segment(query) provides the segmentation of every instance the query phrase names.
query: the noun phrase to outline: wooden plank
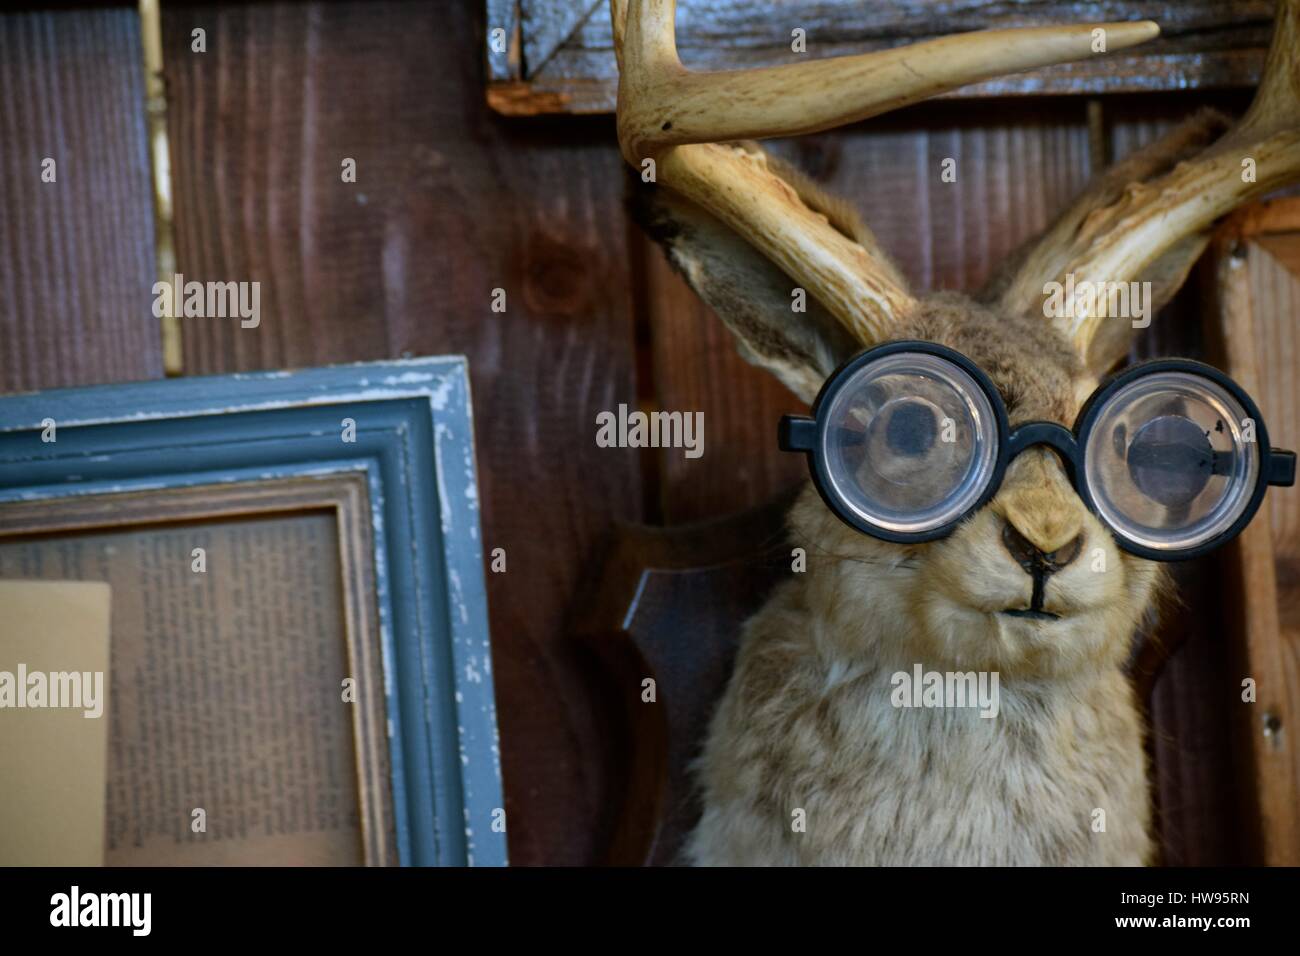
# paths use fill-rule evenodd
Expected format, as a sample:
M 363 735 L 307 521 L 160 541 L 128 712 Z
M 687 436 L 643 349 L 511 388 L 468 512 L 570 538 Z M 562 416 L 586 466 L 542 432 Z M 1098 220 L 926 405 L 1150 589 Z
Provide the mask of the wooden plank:
M 192 320 L 186 327 L 186 371 L 228 371 L 419 354 L 465 353 L 473 384 L 485 552 L 504 548 L 507 572 L 487 574 L 511 861 L 524 864 L 590 863 L 612 826 L 613 804 L 601 754 L 610 750 L 603 687 L 586 677 L 587 658 L 568 639 L 564 622 L 580 578 L 599 550 L 613 520 L 641 517 L 639 451 L 595 447 L 595 414 L 636 400 L 620 161 L 608 121 L 571 121 L 526 128 L 500 123 L 483 106 L 481 38 L 485 28 L 482 6 L 352 2 L 163 7 L 176 176 L 178 260 L 187 277 L 262 281 L 262 325 L 256 330 L 217 320 Z M 207 28 L 208 54 L 189 53 L 190 29 Z M 342 158 L 357 159 L 357 183 L 341 182 Z M 506 292 L 507 312 L 490 310 L 496 288 Z
M 520 20 L 519 0 L 486 0 L 487 13 L 484 36 L 487 46 L 487 65 L 489 79 L 494 83 L 518 81 L 523 74 L 522 31 Z M 494 35 L 498 29 L 501 33 Z
M 158 320 L 152 315 L 153 229 L 139 30 L 135 9 L 66 9 L 0 14 L 0 339 L 0 392 L 153 377 L 162 374 Z M 56 182 L 42 182 L 42 162 L 53 158 Z
M 1272 440 L 1285 448 L 1300 444 L 1300 383 L 1293 372 L 1300 367 L 1300 336 L 1296 321 L 1300 314 L 1300 231 L 1258 236 L 1250 246 L 1250 274 L 1252 311 L 1256 317 L 1255 328 L 1259 353 L 1269 358 L 1260 392 L 1254 397 L 1265 413 Z M 1269 495 L 1268 507 L 1278 559 L 1292 572 L 1291 562 L 1300 561 L 1300 495 L 1283 491 Z M 1277 369 L 1290 369 L 1287 375 L 1276 374 Z M 1281 204 L 1300 209 L 1300 204 Z
M 851 0 L 764 0 L 759 4 L 723 3 L 713 0 L 680 0 L 677 17 L 678 50 L 686 67 L 702 70 L 739 69 L 878 50 L 970 30 L 1065 23 L 1158 19 L 1163 36 L 1135 51 L 991 81 L 949 94 L 960 97 L 1134 92 L 1250 86 L 1257 82 L 1269 36 L 1273 8 L 1270 0 L 1186 0 L 1177 4 L 1153 5 L 1132 0 L 1115 0 L 1103 5 L 1066 0 L 1031 0 L 1021 3 L 989 3 L 984 0 L 907 0 L 882 6 Z M 608 4 L 602 4 L 539 71 L 488 88 L 489 103 L 503 113 L 609 112 L 614 109 L 617 80 Z M 791 51 L 791 30 L 806 30 L 807 53 Z
M 1243 677 L 1257 681 L 1257 701 L 1235 704 L 1237 739 L 1245 767 L 1245 808 L 1256 826 L 1258 861 L 1271 865 L 1300 865 L 1300 810 L 1294 798 L 1300 782 L 1300 746 L 1295 729 L 1300 716 L 1300 539 L 1296 529 L 1296 489 L 1271 489 L 1265 507 L 1237 541 L 1229 556 L 1228 569 L 1237 598 L 1229 624 L 1241 636 L 1236 659 L 1222 690 L 1239 701 Z M 1217 232 L 1215 243 L 1216 310 L 1211 316 L 1230 374 L 1257 400 L 1270 428 L 1270 439 L 1280 446 L 1295 445 L 1300 414 L 1300 393 L 1293 376 L 1300 351 L 1294 317 L 1300 298 L 1300 200 L 1290 199 L 1238 213 Z
M 525 74 L 536 75 L 542 71 L 561 46 L 569 40 L 580 25 L 590 16 L 597 5 L 604 4 L 608 0 L 521 0 L 521 26 Z

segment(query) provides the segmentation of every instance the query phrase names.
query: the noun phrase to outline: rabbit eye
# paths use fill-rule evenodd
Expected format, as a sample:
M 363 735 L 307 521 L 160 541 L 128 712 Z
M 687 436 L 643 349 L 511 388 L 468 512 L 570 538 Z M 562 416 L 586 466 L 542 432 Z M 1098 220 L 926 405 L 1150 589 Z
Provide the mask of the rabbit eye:
M 904 401 L 890 414 L 886 428 L 886 440 L 889 448 L 895 453 L 910 457 L 922 456 L 933 447 L 937 431 L 935 417 L 930 407 L 919 401 Z
M 827 480 L 854 513 L 885 529 L 913 532 L 941 526 L 963 515 L 984 491 L 996 465 L 998 434 L 993 406 L 982 387 L 963 369 L 945 359 L 922 353 L 898 352 L 875 361 L 839 390 L 824 411 L 824 451 Z
M 1261 467 L 1259 448 L 1236 424 L 1247 416 L 1234 395 L 1207 378 L 1178 370 L 1138 377 L 1107 399 L 1087 440 L 1084 456 L 1087 487 L 1100 518 L 1126 539 L 1156 551 L 1177 551 L 1197 546 L 1224 532 L 1247 507 Z
M 1137 486 L 1148 498 L 1170 507 L 1185 505 L 1193 501 L 1205 487 L 1213 473 L 1214 451 L 1207 435 L 1196 423 L 1182 416 L 1164 415 L 1153 419 L 1139 428 L 1128 447 L 1126 456 L 1130 475 Z

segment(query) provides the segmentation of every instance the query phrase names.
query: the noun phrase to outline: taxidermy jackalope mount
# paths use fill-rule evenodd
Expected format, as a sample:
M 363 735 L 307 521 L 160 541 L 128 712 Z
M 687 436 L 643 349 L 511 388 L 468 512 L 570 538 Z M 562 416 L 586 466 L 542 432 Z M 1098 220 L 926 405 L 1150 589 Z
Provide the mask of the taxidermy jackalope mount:
M 1247 397 L 1195 370 L 1168 369 L 1129 384 L 1158 403 L 1115 471 L 1091 474 L 1099 452 L 1075 461 L 1099 382 L 1128 352 L 1134 324 L 1082 289 L 1149 281 L 1154 312 L 1173 295 L 1206 245 L 1212 224 L 1235 207 L 1300 179 L 1300 0 L 1281 0 L 1263 78 L 1249 111 L 1235 124 L 1208 110 L 1098 176 L 1044 233 L 1014 254 L 980 293 L 915 295 L 857 215 L 752 141 L 851 124 L 972 82 L 1083 58 L 1131 47 L 1159 34 L 1153 21 L 970 32 L 892 50 L 744 71 L 699 74 L 683 68 L 675 48 L 675 0 L 610 0 L 619 68 L 618 135 L 624 157 L 638 172 L 655 165 L 642 216 L 691 285 L 734 332 L 747 359 L 768 369 L 805 401 L 834 404 L 851 391 L 835 369 L 864 349 L 900 339 L 923 344 L 884 357 L 911 364 L 894 378 L 964 395 L 959 405 L 999 422 L 1015 448 L 986 493 L 940 534 L 893 533 L 882 515 L 921 486 L 943 482 L 943 467 L 907 470 L 938 448 L 928 407 L 943 407 L 943 395 L 902 395 L 904 408 L 877 429 L 895 398 L 883 357 L 852 371 L 869 379 L 839 424 L 851 490 L 843 492 L 825 454 L 788 518 L 792 544 L 807 549 L 808 569 L 784 583 L 745 628 L 733 676 L 713 719 L 697 769 L 704 813 L 687 846 L 688 859 L 701 864 L 1144 864 L 1152 860 L 1151 806 L 1139 711 L 1123 667 L 1135 635 L 1166 587 L 1158 550 L 1179 535 L 1205 486 L 1230 486 L 1239 463 L 1262 486 L 1285 483 L 1295 459 L 1220 442 L 1189 410 L 1202 400 L 1253 409 Z M 899 707 L 893 676 L 928 670 L 998 675 L 1000 704 L 994 718 L 972 707 Z M 1107 513 L 1105 483 L 1134 483 L 1150 532 L 1124 533 L 1124 501 Z M 812 419 L 787 424 L 783 440 L 814 457 Z M 1044 308 L 1049 288 L 1072 290 L 1065 308 Z M 1103 443 L 1126 449 L 1124 425 L 1110 423 Z M 791 311 L 794 288 L 807 291 L 807 312 Z

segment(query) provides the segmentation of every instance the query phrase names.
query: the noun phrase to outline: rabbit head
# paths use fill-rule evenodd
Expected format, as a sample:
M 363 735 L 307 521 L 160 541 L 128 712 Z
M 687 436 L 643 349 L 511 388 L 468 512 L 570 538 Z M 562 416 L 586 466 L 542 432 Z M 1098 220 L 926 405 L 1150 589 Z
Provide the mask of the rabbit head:
M 1040 446 L 1014 457 L 996 495 L 947 537 L 924 543 L 896 544 L 867 536 L 839 520 L 810 486 L 791 513 L 792 543 L 807 548 L 810 589 L 819 607 L 832 608 L 837 622 L 823 636 L 840 660 L 889 642 L 904 660 L 923 660 L 946 669 L 1060 677 L 1078 669 L 1121 663 L 1131 647 L 1128 640 L 1162 591 L 1163 566 L 1125 553 L 1078 496 L 1055 452 Z M 1069 427 L 1079 410 L 1077 396 L 1094 382 L 1072 350 L 1046 324 L 1001 316 L 963 296 L 947 293 L 923 299 L 900 325 L 899 337 L 934 342 L 964 353 L 988 373 L 1006 405 L 1012 426 L 1027 421 L 1051 421 Z
M 1094 55 L 1089 39 L 1103 33 L 1112 52 L 1151 39 L 1159 30 L 1152 22 L 977 32 L 877 53 L 728 73 L 692 74 L 676 58 L 673 0 L 610 0 L 620 71 L 618 129 L 623 156 L 652 186 L 637 183 L 634 211 L 700 296 L 735 333 L 745 358 L 768 369 L 807 402 L 838 364 L 863 348 L 889 340 L 920 339 L 948 346 L 968 356 L 993 379 L 1014 424 L 1036 419 L 1071 425 L 1083 399 L 1130 350 L 1133 324 L 1090 304 L 1048 314 L 1048 287 L 1070 276 L 1091 283 L 1149 282 L 1151 313 L 1172 297 L 1200 253 L 1214 221 L 1237 205 L 1300 178 L 1300 0 L 1282 0 L 1263 79 L 1251 109 L 1235 126 L 1208 110 L 1098 176 L 1056 222 L 1009 259 L 980 294 L 916 296 L 853 209 L 745 137 L 788 136 L 854 122 L 977 79 Z M 995 497 L 944 540 L 903 546 L 875 540 L 843 524 L 810 492 L 792 514 L 793 535 L 824 568 L 806 586 L 835 622 L 817 639 L 852 647 L 882 641 L 939 664 L 1046 675 L 1119 659 L 1163 580 L 1158 565 L 1124 554 L 1074 491 L 1054 452 L 1038 446 L 1014 458 Z M 1248 181 L 1239 172 L 1245 154 L 1268 174 Z M 794 290 L 806 292 L 806 312 L 790 309 Z
M 941 539 L 919 544 L 889 544 L 850 527 L 809 487 L 790 513 L 792 544 L 806 549 L 806 571 L 777 588 L 743 629 L 733 675 L 714 714 L 698 765 L 704 812 L 686 851 L 693 863 L 806 863 L 1145 863 L 1151 861 L 1151 810 L 1137 701 L 1120 667 L 1136 627 L 1162 589 L 1161 566 L 1123 553 L 1076 493 L 1054 451 L 1033 444 L 1012 457 L 995 495 Z M 749 140 L 819 132 L 993 76 L 1076 59 L 1129 47 L 1159 33 L 1151 22 L 984 31 L 847 57 L 803 60 L 752 70 L 695 74 L 681 66 L 674 43 L 675 0 L 610 0 L 619 71 L 618 132 L 622 156 L 641 175 L 634 192 L 637 215 L 699 295 L 734 332 L 744 354 L 809 403 L 840 364 L 865 349 L 892 340 L 922 340 L 955 349 L 979 366 L 1000 394 L 1012 424 L 1042 420 L 1068 427 L 1100 379 L 1130 351 L 1133 323 L 1073 297 L 1062 311 L 1050 308 L 1049 286 L 1148 283 L 1147 310 L 1154 312 L 1175 293 L 1206 244 L 1213 222 L 1238 205 L 1300 178 L 1300 0 L 1280 0 L 1273 42 L 1253 107 L 1235 126 L 1204 113 L 1098 176 L 1054 223 L 1009 260 L 977 295 L 916 295 L 852 209 Z M 901 708 L 890 687 L 921 661 L 928 668 L 999 675 L 1005 692 L 995 721 L 969 708 Z M 899 430 L 896 450 L 913 456 L 928 446 L 919 416 Z M 1102 807 L 1112 827 L 1099 834 L 1087 822 Z M 874 420 L 863 433 L 864 452 L 880 439 Z M 1240 174 L 1245 155 L 1261 173 L 1249 181 Z M 794 833 L 791 808 L 810 822 Z

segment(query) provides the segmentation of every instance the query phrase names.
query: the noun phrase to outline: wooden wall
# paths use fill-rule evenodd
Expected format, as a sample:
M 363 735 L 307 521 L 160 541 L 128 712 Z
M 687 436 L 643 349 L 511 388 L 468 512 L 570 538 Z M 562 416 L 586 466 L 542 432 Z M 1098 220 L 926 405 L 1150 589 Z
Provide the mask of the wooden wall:
M 273 2 L 163 5 L 178 261 L 187 276 L 261 281 L 263 321 L 254 331 L 223 320 L 188 320 L 183 328 L 186 372 L 200 374 L 454 352 L 470 357 L 487 548 L 505 547 L 508 571 L 488 578 L 511 853 L 516 864 L 578 864 L 597 859 L 611 825 L 603 727 L 609 704 L 565 628 L 613 521 L 690 521 L 759 503 L 801 478 L 802 464 L 774 451 L 774 420 L 799 402 L 737 357 L 725 333 L 628 222 L 622 208 L 625 179 L 610 117 L 505 119 L 485 107 L 482 4 L 475 2 Z M 162 363 L 152 304 L 153 242 L 137 18 L 133 7 L 108 6 L 0 13 L 0 391 L 157 377 Z M 1093 166 L 1084 99 L 1064 98 L 939 103 L 779 147 L 831 187 L 857 199 L 907 275 L 923 288 L 973 287 L 1084 184 Z M 1205 567 L 1186 568 L 1189 607 L 1171 633 L 1186 642 L 1157 686 L 1158 781 L 1168 863 L 1234 863 L 1243 856 L 1232 793 L 1225 696 L 1217 686 L 1224 659 Z M 706 412 L 705 457 L 595 447 L 595 414 L 622 402 Z M 1199 93 L 1104 100 L 1113 158 L 1143 143 L 1207 97 Z M 1197 352 L 1196 304 L 1184 297 L 1154 327 L 1143 350 Z M 41 184 L 41 159 L 57 160 L 58 184 Z M 957 158 L 958 182 L 940 183 L 939 163 Z M 191 30 L 207 32 L 207 53 L 190 52 Z M 341 182 L 342 159 L 356 159 L 357 183 Z M 489 310 L 496 288 L 507 290 L 507 312 Z

